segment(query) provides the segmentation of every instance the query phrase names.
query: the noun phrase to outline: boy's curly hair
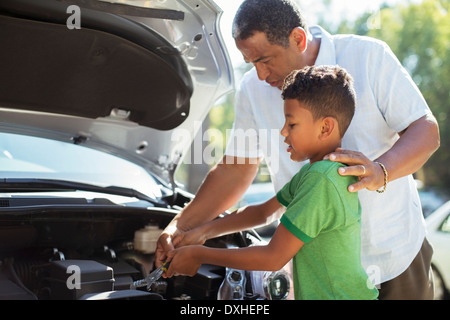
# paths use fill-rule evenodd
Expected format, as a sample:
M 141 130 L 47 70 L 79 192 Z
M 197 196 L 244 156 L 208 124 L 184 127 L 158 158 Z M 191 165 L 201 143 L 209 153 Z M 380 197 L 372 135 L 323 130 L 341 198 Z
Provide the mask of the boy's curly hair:
M 282 96 L 284 100 L 289 99 L 295 99 L 303 103 L 312 113 L 314 120 L 329 116 L 337 119 L 339 126 L 341 139 L 349 126 L 355 111 L 356 101 L 356 94 L 353 85 L 353 79 L 349 73 L 344 69 L 338 66 L 310 66 L 299 70 L 292 71 L 285 79 L 282 91 Z

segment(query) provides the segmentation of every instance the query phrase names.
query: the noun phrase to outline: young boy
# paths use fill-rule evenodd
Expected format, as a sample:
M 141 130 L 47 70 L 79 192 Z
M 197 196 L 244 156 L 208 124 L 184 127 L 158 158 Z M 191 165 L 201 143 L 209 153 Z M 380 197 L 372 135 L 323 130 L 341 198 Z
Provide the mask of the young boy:
M 185 246 L 169 252 L 167 259 L 172 262 L 165 276 L 170 277 L 177 274 L 194 275 L 202 264 L 211 264 L 246 270 L 279 270 L 293 258 L 295 299 L 376 299 L 378 294 L 361 265 L 360 254 L 360 225 L 361 211 L 357 193 L 351 193 L 346 189 L 355 177 L 338 175 L 338 168 L 344 165 L 322 159 L 341 145 L 341 140 L 351 121 L 355 110 L 355 96 L 352 79 L 343 68 L 335 66 L 314 66 L 291 72 L 284 82 L 282 94 L 284 101 L 285 124 L 281 131 L 292 160 L 297 161 L 309 160 L 310 164 L 303 167 L 273 198 L 262 204 L 243 208 L 223 218 L 212 221 L 174 238 L 174 243 L 204 243 L 207 239 L 261 225 L 278 216 L 286 209 L 273 236 L 267 245 L 233 249 L 218 249 L 197 245 Z

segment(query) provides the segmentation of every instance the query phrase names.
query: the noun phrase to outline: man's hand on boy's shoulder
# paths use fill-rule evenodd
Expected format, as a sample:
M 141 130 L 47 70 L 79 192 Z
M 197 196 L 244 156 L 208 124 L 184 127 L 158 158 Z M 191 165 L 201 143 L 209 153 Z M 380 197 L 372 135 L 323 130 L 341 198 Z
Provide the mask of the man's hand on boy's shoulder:
M 348 167 L 342 167 L 338 169 L 339 173 L 344 176 L 352 175 L 358 177 L 358 181 L 347 188 L 351 192 L 356 192 L 365 188 L 371 191 L 379 190 L 384 184 L 384 175 L 383 170 L 378 163 L 372 161 L 360 152 L 342 149 L 340 147 L 323 158 L 332 161 L 344 163 Z

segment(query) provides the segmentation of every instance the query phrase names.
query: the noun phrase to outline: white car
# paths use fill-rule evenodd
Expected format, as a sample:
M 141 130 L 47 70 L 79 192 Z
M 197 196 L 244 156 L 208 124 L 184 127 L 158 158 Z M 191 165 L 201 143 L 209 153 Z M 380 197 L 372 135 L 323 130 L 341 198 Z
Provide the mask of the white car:
M 193 197 L 178 186 L 174 178 L 177 167 L 188 151 L 194 138 L 209 110 L 220 97 L 233 90 L 234 83 L 231 63 L 220 32 L 219 23 L 222 11 L 212 0 L 166 0 L 150 1 L 128 0 L 0 0 L 0 300 L 15 299 L 59 300 L 128 299 L 169 300 L 192 299 L 283 299 L 288 293 L 288 278 L 281 272 L 264 274 L 204 265 L 194 277 L 161 278 L 150 287 L 141 287 L 142 281 L 154 267 L 155 242 L 162 230 Z M 225 248 L 250 246 L 260 241 L 258 234 L 251 230 L 208 241 L 206 245 Z
M 448 299 L 450 296 L 450 222 L 450 201 L 448 201 L 426 218 L 428 232 L 427 237 L 433 247 L 434 251 L 432 259 L 432 263 L 435 285 L 435 299 L 439 300 L 442 299 Z

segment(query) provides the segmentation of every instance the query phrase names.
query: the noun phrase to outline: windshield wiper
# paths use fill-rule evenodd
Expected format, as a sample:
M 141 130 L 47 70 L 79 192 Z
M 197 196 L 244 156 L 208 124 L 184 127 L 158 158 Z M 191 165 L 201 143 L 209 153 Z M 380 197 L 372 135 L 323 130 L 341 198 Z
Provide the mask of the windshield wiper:
M 65 180 L 46 179 L 24 178 L 4 178 L 0 180 L 0 192 L 30 192 L 43 191 L 47 192 L 54 191 L 76 191 L 78 190 L 96 192 L 124 196 L 138 198 L 136 199 L 147 201 L 159 207 L 167 207 L 166 204 L 144 194 L 134 189 L 122 187 L 114 186 L 103 187 L 95 185 Z

